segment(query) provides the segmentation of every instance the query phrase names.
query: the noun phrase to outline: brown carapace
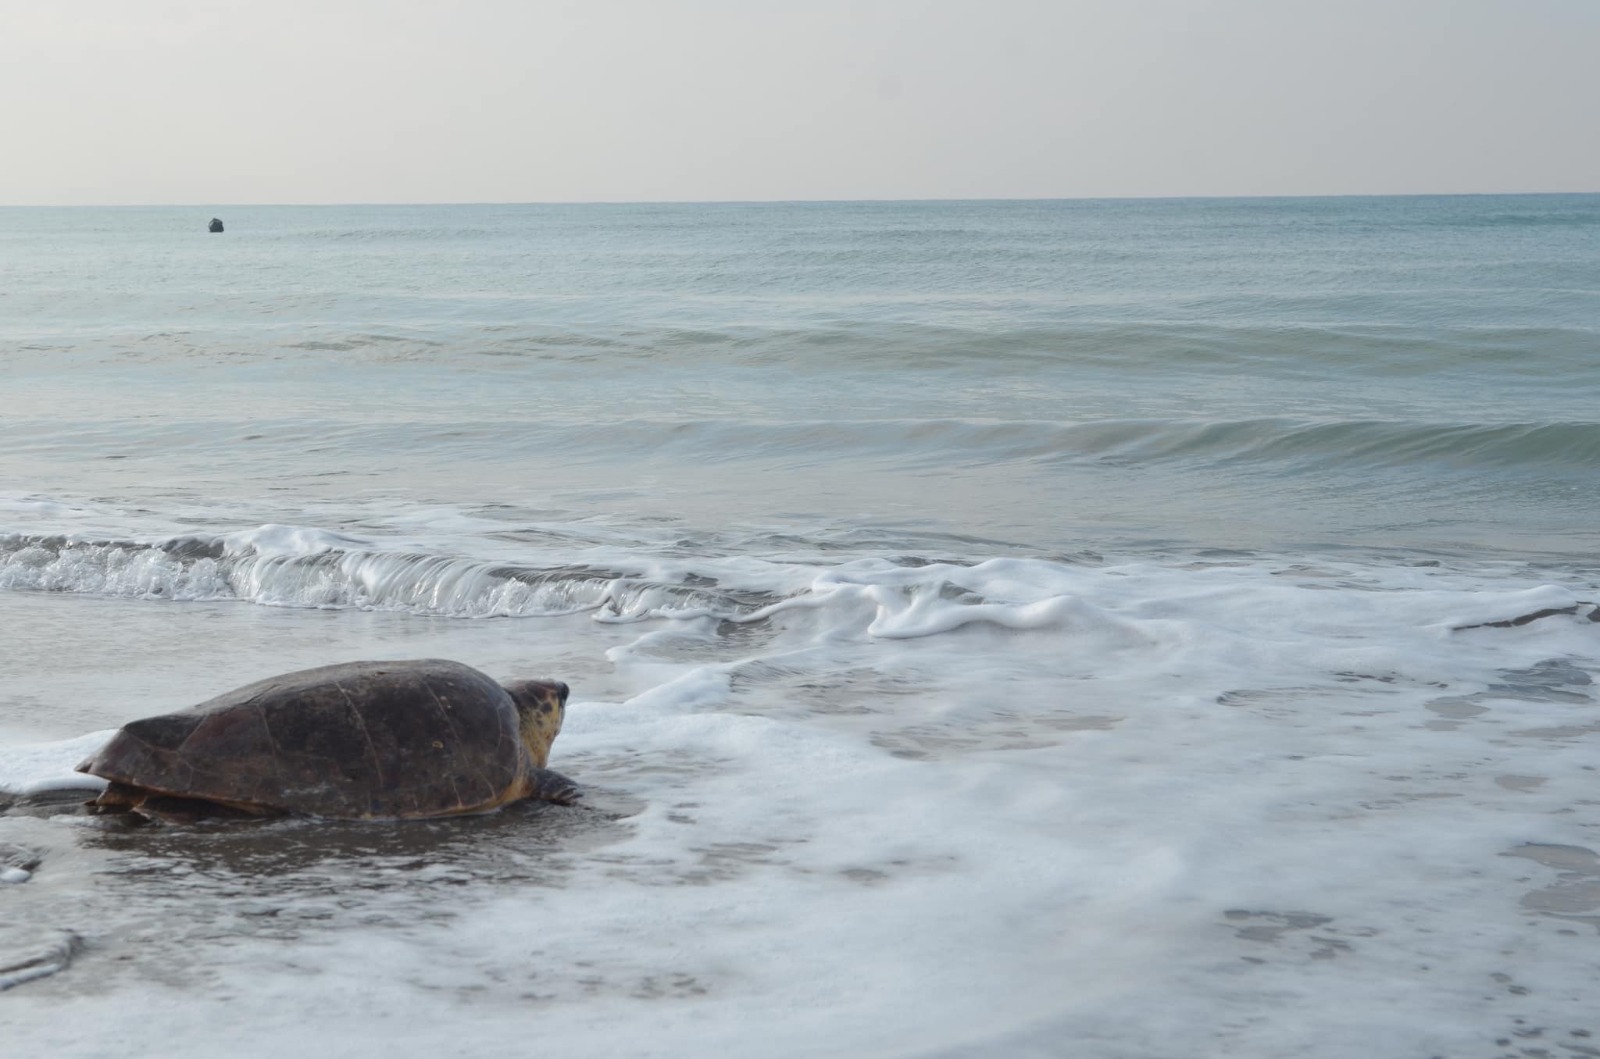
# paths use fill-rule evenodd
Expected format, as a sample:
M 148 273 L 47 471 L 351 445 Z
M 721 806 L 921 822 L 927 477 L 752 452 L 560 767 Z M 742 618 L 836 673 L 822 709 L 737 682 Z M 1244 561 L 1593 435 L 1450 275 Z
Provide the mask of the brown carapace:
M 569 688 L 556 681 L 522 681 L 501 685 L 483 673 L 456 661 L 432 660 L 343 662 L 250 683 L 185 711 L 132 721 L 77 769 L 110 780 L 110 786 L 90 804 L 104 812 L 133 811 L 148 816 L 182 819 L 221 814 L 268 816 L 290 814 L 359 819 L 425 818 L 485 812 L 527 797 L 570 805 L 581 795 L 575 783 L 545 767 L 551 744 L 561 728 Z

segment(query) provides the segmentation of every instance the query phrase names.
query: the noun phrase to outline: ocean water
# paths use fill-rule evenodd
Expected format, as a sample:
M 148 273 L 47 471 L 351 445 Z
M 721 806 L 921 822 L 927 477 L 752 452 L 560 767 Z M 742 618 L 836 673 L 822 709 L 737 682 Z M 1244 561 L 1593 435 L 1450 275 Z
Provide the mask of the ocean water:
M 534 1047 L 573 1055 L 1320 1057 L 1600 1055 L 1600 557 L 1600 195 L 1445 198 L 713 205 L 0 209 L 0 1035 L 7 1055 L 439 1055 Z M 180 708 L 268 674 L 345 659 L 455 657 L 502 678 L 553 675 L 574 688 L 551 764 L 585 785 L 587 804 L 409 825 L 299 821 L 129 828 L 78 813 L 76 763 L 128 719 Z

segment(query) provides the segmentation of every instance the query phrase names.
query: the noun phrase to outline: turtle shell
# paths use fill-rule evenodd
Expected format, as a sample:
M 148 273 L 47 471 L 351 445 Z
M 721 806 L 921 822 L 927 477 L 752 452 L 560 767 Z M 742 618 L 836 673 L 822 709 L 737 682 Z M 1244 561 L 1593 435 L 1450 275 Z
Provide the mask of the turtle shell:
M 451 660 L 349 662 L 290 673 L 249 684 L 183 711 L 130 722 L 79 769 L 117 783 L 182 798 L 329 817 L 426 817 L 487 810 L 519 795 L 531 763 L 519 735 L 518 714 L 510 694 L 485 673 Z

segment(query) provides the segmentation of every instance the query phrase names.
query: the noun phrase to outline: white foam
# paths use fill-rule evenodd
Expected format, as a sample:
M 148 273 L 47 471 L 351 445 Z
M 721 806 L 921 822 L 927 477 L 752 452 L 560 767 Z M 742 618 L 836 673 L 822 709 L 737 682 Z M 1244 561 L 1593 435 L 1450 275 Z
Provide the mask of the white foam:
M 62 741 L 16 745 L 0 748 L 0 793 L 30 795 L 59 790 L 102 790 L 105 786 L 105 780 L 74 771 L 78 764 L 94 754 L 114 734 L 114 730 L 105 730 Z
M 265 557 L 312 556 L 335 550 L 367 548 L 370 542 L 344 534 L 317 527 L 275 524 L 267 524 L 255 528 L 228 533 L 222 537 L 228 554 L 235 555 L 250 553 Z
M 79 518 L 88 513 L 83 508 L 37 495 L 18 496 L 0 494 L 0 511 L 13 520 L 18 516 L 47 518 L 57 522 L 71 518 Z
M 195 874 L 184 908 L 195 921 L 182 955 L 210 985 L 204 996 L 150 979 L 81 994 L 61 975 L 48 1013 L 21 1016 L 18 1040 L 47 1044 L 67 1017 L 93 1038 L 254 1055 L 296 1047 L 336 1056 L 496 1051 L 536 1036 L 541 1048 L 587 1054 L 939 1055 L 1076 1053 L 1281 1055 L 1476 1054 L 1517 1029 L 1600 1031 L 1581 987 L 1594 965 L 1581 887 L 1525 851 L 1530 846 L 1600 849 L 1592 817 L 1600 626 L 1566 615 L 1507 629 L 1453 629 L 1569 604 L 1594 592 L 1511 566 L 1403 567 L 1357 562 L 1132 560 L 1085 566 L 1026 559 L 919 566 L 659 559 L 641 578 L 716 578 L 719 589 L 793 593 L 765 607 L 641 605 L 633 625 L 592 625 L 584 617 L 502 626 L 505 655 L 539 649 L 587 667 L 550 764 L 590 786 L 592 803 L 643 806 L 594 845 L 551 850 L 556 885 L 512 886 L 433 863 L 415 898 L 359 887 L 267 888 L 268 876 Z M 58 743 L 25 770 L 17 747 L 0 752 L 0 779 L 60 775 L 91 747 Z M 245 928 L 239 906 L 254 900 L 298 921 L 289 941 Z M 9 895 L 44 902 L 54 869 Z M 392 634 L 422 654 L 434 623 Z M 125 879 L 117 900 L 138 905 L 138 883 Z

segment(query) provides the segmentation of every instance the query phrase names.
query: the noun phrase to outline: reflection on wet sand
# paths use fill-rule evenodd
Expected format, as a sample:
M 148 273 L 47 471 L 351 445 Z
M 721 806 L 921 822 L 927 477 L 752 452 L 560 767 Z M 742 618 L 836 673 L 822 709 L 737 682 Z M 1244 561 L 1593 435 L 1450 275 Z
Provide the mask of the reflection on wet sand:
M 598 790 L 583 808 L 520 802 L 495 813 L 430 821 L 382 823 L 306 819 L 216 820 L 190 825 L 142 824 L 132 815 L 90 817 L 81 807 L 84 792 L 58 792 L 15 800 L 0 810 L 0 820 L 24 828 L 30 843 L 0 842 L 0 861 L 28 873 L 27 885 L 7 886 L 6 926 L 0 933 L 0 990 L 57 973 L 76 957 L 78 985 L 126 973 L 182 983 L 197 946 L 262 941 L 312 942 L 320 934 L 351 926 L 402 931 L 443 920 L 511 892 L 526 894 L 567 885 L 576 857 L 627 836 L 626 818 L 644 809 L 642 801 Z

